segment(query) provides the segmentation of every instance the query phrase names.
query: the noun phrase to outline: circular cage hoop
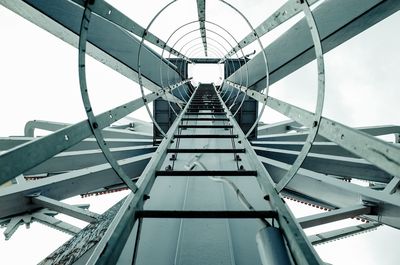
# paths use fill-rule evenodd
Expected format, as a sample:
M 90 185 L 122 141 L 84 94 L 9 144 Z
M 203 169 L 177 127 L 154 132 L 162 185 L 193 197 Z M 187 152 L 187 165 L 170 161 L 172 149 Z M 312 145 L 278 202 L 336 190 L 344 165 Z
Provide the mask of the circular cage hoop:
M 111 166 L 114 171 L 118 176 L 127 186 L 132 192 L 136 192 L 138 188 L 131 179 L 119 165 L 113 156 L 107 145 L 106 141 L 104 139 L 102 132 L 103 127 L 101 122 L 97 120 L 93 112 L 88 91 L 86 79 L 86 50 L 87 38 L 90 22 L 92 12 L 90 8 L 90 4 L 86 3 L 81 22 L 79 35 L 78 56 L 78 68 L 80 89 L 82 100 L 89 124 L 97 142 L 106 159 Z M 112 113 L 110 113 L 108 118 L 113 119 Z
M 154 125 L 165 138 L 167 137 L 166 133 L 162 129 L 157 122 L 151 112 L 147 102 L 145 99 L 144 89 L 142 77 L 141 64 L 141 53 L 146 35 L 152 25 L 160 15 L 162 13 L 175 2 L 178 2 L 178 0 L 173 0 L 165 5 L 151 20 L 147 26 L 142 36 L 138 51 L 138 61 L 137 65 L 139 78 L 138 79 L 143 100 L 144 100 L 144 104 L 149 115 Z M 223 0 L 217 0 L 224 4 L 232 9 L 242 17 L 246 22 L 252 31 L 255 32 L 254 29 L 248 19 L 237 9 L 230 4 Z M 269 74 L 267 61 L 265 52 L 261 42 L 257 36 L 258 43 L 260 47 L 263 54 L 265 64 L 267 80 L 269 79 Z M 253 124 L 252 128 L 250 132 L 255 128 L 265 108 L 266 103 L 264 101 L 263 107 L 261 113 L 254 124 Z M 267 83 L 267 87 L 265 88 L 266 94 L 268 94 L 269 80 Z M 163 91 L 166 95 L 164 87 L 162 88 Z M 224 81 L 221 86 L 221 88 L 224 84 Z M 166 48 L 164 47 L 163 51 Z

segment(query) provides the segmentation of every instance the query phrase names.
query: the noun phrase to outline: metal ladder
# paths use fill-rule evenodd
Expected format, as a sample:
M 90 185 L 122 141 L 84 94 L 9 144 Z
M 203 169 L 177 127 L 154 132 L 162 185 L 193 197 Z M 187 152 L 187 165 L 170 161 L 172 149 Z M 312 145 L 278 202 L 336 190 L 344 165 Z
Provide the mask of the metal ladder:
M 274 236 L 270 237 L 266 231 L 262 236 L 258 245 L 260 256 L 269 256 L 264 253 L 285 256 L 283 260 L 289 260 L 283 237 L 290 247 L 293 259 L 297 264 L 320 264 L 320 260 L 303 232 L 288 209 L 283 200 L 274 188 L 272 180 L 262 164 L 258 159 L 249 142 L 215 88 L 213 84 L 201 84 L 194 92 L 182 112 L 177 118 L 160 145 L 155 155 L 142 173 L 138 191 L 134 194 L 130 194 L 119 211 L 120 219 L 116 218 L 110 226 L 108 233 L 95 249 L 93 257 L 98 257 L 94 260 L 100 264 L 107 264 L 115 260 L 118 252 L 122 251 L 121 242 L 125 242 L 132 231 L 134 223 L 138 220 L 137 232 L 134 257 L 137 256 L 140 234 L 143 219 L 154 218 L 207 219 L 211 218 L 226 219 L 256 219 L 275 224 Z M 250 206 L 248 210 L 192 209 L 185 210 L 177 209 L 160 209 L 145 206 L 152 203 L 151 191 L 154 184 L 161 178 L 166 178 L 170 180 L 181 177 L 193 178 L 230 179 L 240 177 L 255 178 L 262 190 L 260 201 L 264 201 L 265 209 L 255 209 Z M 273 240 L 273 245 L 269 244 Z

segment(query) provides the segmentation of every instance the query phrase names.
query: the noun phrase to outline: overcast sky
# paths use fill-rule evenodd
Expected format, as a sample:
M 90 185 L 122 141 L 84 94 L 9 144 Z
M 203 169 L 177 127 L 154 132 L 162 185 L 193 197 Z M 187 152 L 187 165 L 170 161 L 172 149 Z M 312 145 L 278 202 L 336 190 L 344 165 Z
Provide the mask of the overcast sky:
M 8 10 L 0 5 L 0 33 L 2 37 L 0 44 L 0 111 L 1 115 L 0 136 L 23 135 L 23 129 L 26 122 L 34 119 L 74 123 L 86 118 L 80 98 L 77 67 L 77 50 Z M 326 94 L 324 116 L 352 126 L 367 126 L 371 125 L 400 124 L 399 106 L 400 86 L 400 38 L 399 34 L 400 14 L 397 13 L 337 48 L 325 56 L 326 70 Z M 385 227 L 373 232 L 320 246 L 316 248 L 324 261 L 334 264 L 398 264 L 397 250 L 400 233 L 390 228 Z M 7 243 L 0 237 L 0 253 L 3 264 L 35 264 L 69 238 L 65 234 L 34 223 L 28 231 L 22 226 Z M 139 96 L 138 85 L 94 60 L 88 60 L 88 82 L 93 106 L 96 113 L 109 109 Z M 314 109 L 316 86 L 316 65 L 312 63 L 271 87 L 271 95 L 310 110 Z M 253 25 L 260 22 L 284 1 L 238 1 L 230 1 L 246 14 Z M 221 23 L 239 38 L 250 31 L 244 23 L 230 24 L 224 17 L 237 15 L 228 10 L 223 9 L 212 1 L 208 1 L 208 19 Z M 110 1 L 138 22 L 145 26 L 159 8 L 158 2 L 154 4 L 134 6 L 116 1 Z M 196 16 L 195 1 L 181 1 L 183 6 L 177 7 L 188 12 L 180 13 L 179 21 L 169 21 L 168 25 L 173 29 L 181 23 L 193 20 Z M 97 197 L 83 200 L 84 203 L 92 203 L 92 211 L 102 212 L 118 197 L 124 196 L 120 194 L 108 197 L 108 205 L 96 203 Z M 165 30 L 163 19 L 169 18 L 167 14 L 154 25 L 154 33 L 165 39 L 171 31 Z M 269 110 L 262 119 L 267 123 L 282 120 L 281 116 Z M 304 208 L 290 202 L 296 215 L 304 215 Z M 145 110 L 139 110 L 132 117 L 149 120 Z M 203 81 L 211 75 L 198 72 L 197 81 Z M 273 36 L 262 39 L 265 45 L 272 40 Z M 217 70 L 213 70 L 216 79 L 221 75 Z M 344 221 L 341 225 L 353 224 L 353 221 Z M 310 209 L 307 214 L 315 213 L 316 209 Z

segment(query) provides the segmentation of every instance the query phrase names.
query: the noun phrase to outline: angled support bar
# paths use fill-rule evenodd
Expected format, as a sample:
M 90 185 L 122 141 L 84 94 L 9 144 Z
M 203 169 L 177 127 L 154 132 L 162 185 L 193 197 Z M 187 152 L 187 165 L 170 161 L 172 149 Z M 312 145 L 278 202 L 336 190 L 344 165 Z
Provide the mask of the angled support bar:
M 400 1 L 396 0 L 325 0 L 312 11 L 321 36 L 321 43 L 323 48 L 323 52 L 326 53 L 355 36 L 398 11 L 400 8 Z M 315 59 L 315 55 L 306 20 L 303 18 L 297 23 L 267 47 L 264 49 L 267 55 L 269 74 L 269 83 L 270 85 L 285 77 Z M 239 83 L 247 86 L 251 89 L 259 91 L 266 87 L 266 71 L 265 71 L 263 54 L 259 53 L 243 67 L 239 69 L 228 78 L 229 81 Z M 248 81 L 240 78 L 249 73 Z M 279 13 L 278 20 L 283 13 Z
M 395 177 L 393 177 L 389 183 L 388 183 L 384 189 L 384 193 L 385 192 L 389 194 L 391 194 L 395 193 L 398 188 L 400 184 L 400 179 Z
M 75 206 L 71 205 L 43 196 L 39 195 L 38 196 L 34 195 L 31 197 L 33 203 L 38 205 L 44 208 L 47 208 L 70 216 L 90 223 L 93 223 L 97 221 L 100 215 L 97 214 L 80 208 Z
M 341 239 L 345 237 L 352 236 L 357 234 L 366 232 L 371 231 L 375 229 L 381 225 L 378 223 L 365 223 L 367 224 L 363 224 L 344 228 L 330 231 L 313 235 L 309 236 L 308 237 L 310 241 L 313 245 L 316 245 L 329 242 L 335 240 Z
M 92 135 L 92 129 L 87 119 L 78 123 L 71 125 L 46 136 L 34 140 L 13 148 L 0 155 L 0 185 L 10 180 L 61 152 L 71 147 Z M 96 116 L 98 129 L 103 129 L 109 126 L 113 123 L 144 106 L 144 101 L 151 102 L 163 95 L 163 90 L 156 93 L 152 93 L 145 96 L 144 99 L 140 98 L 134 100 L 110 110 L 102 113 Z
M 348 218 L 371 213 L 371 207 L 362 205 L 357 205 L 357 206 L 342 208 L 326 212 L 305 217 L 299 218 L 298 221 L 301 227 L 304 229 L 337 221 Z
M 54 217 L 38 212 L 40 213 L 35 213 L 32 215 L 33 219 L 41 223 L 43 223 L 55 229 L 60 230 L 64 232 L 73 236 L 74 235 L 80 232 L 81 230 L 80 228 L 73 225 L 60 220 Z
M 233 48 L 223 58 L 227 58 L 232 56 L 239 51 L 255 41 L 257 37 L 261 37 L 274 29 L 294 16 L 301 12 L 302 8 L 298 0 L 289 0 L 258 26 L 255 28 L 255 32 L 251 32 L 245 37 Z M 319 0 L 308 0 L 309 7 L 312 5 Z M 218 62 L 222 64 L 222 61 Z
M 6 152 L 0 155 L 0 168 L 2 169 L 0 172 L 0 184 L 12 179 L 44 161 L 78 143 L 84 139 L 92 135 L 91 127 L 87 119 L 76 124 L 64 128 L 49 135 L 35 139 L 35 140 L 13 148 Z M 124 117 L 130 113 L 138 109 L 144 105 L 143 99 L 139 98 L 98 115 L 96 117 L 98 124 L 98 128 L 102 129 L 108 126 L 114 122 Z M 151 94 L 146 96 L 146 100 L 150 102 L 161 96 L 159 95 Z
M 91 23 L 91 30 L 88 36 L 88 44 L 86 52 L 88 54 L 97 60 L 137 83 L 138 82 L 137 53 L 140 43 L 140 41 L 132 36 L 119 26 L 99 16 L 96 16 Z M 71 1 L 65 0 L 54 1 L 48 0 L 0 0 L 0 4 L 11 10 L 64 41 L 77 48 L 78 42 L 79 27 L 83 12 L 82 6 Z M 162 80 L 171 80 L 171 82 L 178 82 L 183 79 L 176 70 L 176 67 L 168 61 L 160 57 L 156 52 L 145 46 L 142 53 L 142 63 L 141 68 L 144 86 L 152 92 L 156 92 L 162 88 Z M 169 95 L 168 99 L 163 96 L 166 100 L 180 102 L 180 100 L 172 95 Z M 161 76 L 158 68 L 153 66 L 161 64 L 163 71 Z
M 102 0 L 96 0 L 90 7 L 93 12 L 105 19 L 117 25 L 134 34 L 140 38 L 144 37 L 143 38 L 154 45 L 165 50 L 174 55 L 185 60 L 190 61 L 187 57 L 182 54 L 169 46 L 162 40 L 150 32 L 148 32 L 140 25 L 125 15 L 113 6 Z M 86 1 L 82 0 L 71 0 L 84 8 Z
M 121 179 L 117 176 L 108 163 L 97 165 L 45 178 L 35 181 L 26 182 L 22 185 L 14 185 L 6 188 L 0 189 L 0 218 L 4 218 L 9 216 L 20 215 L 28 212 L 32 212 L 41 207 L 31 203 L 29 195 L 40 193 L 41 195 L 58 201 L 75 196 L 110 186 L 121 185 L 122 183 Z M 154 153 L 150 153 L 138 156 L 119 160 L 118 163 L 130 176 L 133 176 L 132 180 L 139 176 Z
M 400 147 L 377 138 L 329 119 L 321 117 L 321 122 L 318 134 L 331 141 L 336 143 L 347 150 L 370 162 L 381 169 L 400 179 Z M 307 127 L 313 126 L 313 114 L 310 112 L 285 102 L 272 97 L 267 97 L 259 92 L 246 88 L 240 85 L 228 81 L 228 84 L 245 93 L 251 97 L 262 103 L 266 102 L 267 106 L 275 110 L 301 124 Z

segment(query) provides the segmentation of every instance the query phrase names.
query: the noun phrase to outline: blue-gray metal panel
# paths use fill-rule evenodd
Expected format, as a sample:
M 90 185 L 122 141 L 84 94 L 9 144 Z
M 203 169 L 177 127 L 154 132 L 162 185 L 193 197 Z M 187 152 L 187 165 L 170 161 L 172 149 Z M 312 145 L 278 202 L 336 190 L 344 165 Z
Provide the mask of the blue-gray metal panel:
M 96 15 L 91 18 L 90 28 L 88 34 L 88 41 L 95 46 L 131 69 L 137 72 L 137 58 L 139 45 L 140 43 L 138 39 L 120 28 Z M 69 1 L 63 0 L 54 1 L 25 0 L 23 1 L 45 14 L 71 31 L 78 35 L 83 9 L 79 6 Z M 162 64 L 162 76 L 165 85 L 168 79 L 171 85 L 183 80 L 174 69 L 170 66 L 168 62 L 163 59 L 160 62 L 160 56 L 146 46 L 142 50 L 141 70 L 143 76 L 150 80 L 157 85 L 161 87 L 161 78 L 159 68 L 153 66 Z
M 396 0 L 325 0 L 317 7 L 313 11 L 320 35 L 324 53 L 328 52 L 341 44 L 389 16 L 396 12 L 400 9 L 400 1 Z M 278 81 L 311 61 L 315 59 L 315 55 L 311 38 L 306 20 L 303 18 L 290 29 L 265 49 L 267 55 L 270 78 L 270 85 Z M 249 87 L 258 91 L 266 87 L 264 59 L 261 53 L 253 58 L 248 64 L 249 74 Z M 227 79 L 227 80 L 246 86 L 246 85 L 240 77 L 248 70 L 244 66 Z

